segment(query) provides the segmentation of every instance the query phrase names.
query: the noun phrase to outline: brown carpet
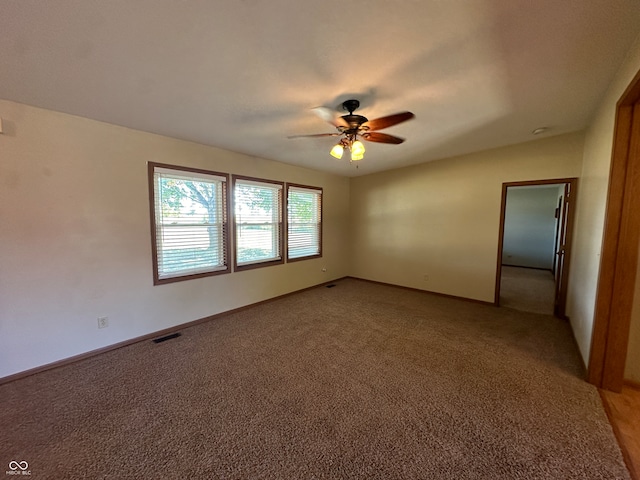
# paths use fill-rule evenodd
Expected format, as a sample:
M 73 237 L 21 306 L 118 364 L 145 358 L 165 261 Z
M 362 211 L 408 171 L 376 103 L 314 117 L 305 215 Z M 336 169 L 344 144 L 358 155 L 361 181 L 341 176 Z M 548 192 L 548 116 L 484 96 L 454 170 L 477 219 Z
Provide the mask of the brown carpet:
M 547 270 L 506 266 L 502 266 L 500 297 L 500 306 L 506 307 L 529 312 L 553 315 L 554 310 L 555 280 L 551 271 Z
M 332 288 L 318 287 L 184 330 L 181 337 L 159 344 L 144 342 L 0 386 L 0 462 L 27 461 L 34 479 L 90 478 L 95 479 L 218 479 L 629 479 L 628 474 L 595 388 L 582 381 L 580 361 L 566 323 L 549 316 L 492 307 L 347 278 Z

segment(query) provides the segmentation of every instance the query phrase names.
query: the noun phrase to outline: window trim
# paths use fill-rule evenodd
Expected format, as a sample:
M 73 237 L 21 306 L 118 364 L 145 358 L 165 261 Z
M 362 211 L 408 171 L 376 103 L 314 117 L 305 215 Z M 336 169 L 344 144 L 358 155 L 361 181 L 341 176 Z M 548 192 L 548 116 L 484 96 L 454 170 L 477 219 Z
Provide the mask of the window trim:
M 199 278 L 231 273 L 230 240 L 230 199 L 231 190 L 229 174 L 209 170 L 152 162 L 148 162 L 147 168 L 148 174 L 148 188 L 150 213 L 151 245 L 153 269 L 153 285 L 160 285 Z M 224 255 L 226 259 L 226 263 L 225 268 L 209 271 L 183 275 L 178 275 L 170 277 L 160 278 L 158 267 L 158 257 L 155 195 L 155 172 L 156 168 L 174 170 L 177 172 L 183 172 L 221 177 L 224 178 L 225 186 L 223 196 L 225 203 L 222 210 L 224 220 L 223 225 Z
M 233 232 L 233 264 L 235 272 L 283 264 L 285 261 L 285 236 L 286 234 L 284 225 L 285 197 L 284 199 L 285 182 L 254 177 L 234 174 L 231 177 L 232 187 L 231 224 L 231 228 Z M 259 261 L 238 265 L 238 247 L 236 215 L 236 186 L 238 181 L 242 181 L 274 185 L 279 186 L 280 198 L 280 211 L 278 225 L 279 234 L 278 243 L 280 258 L 278 259 Z
M 324 207 L 323 188 L 319 187 L 292 183 L 286 183 L 284 199 L 285 203 L 284 210 L 286 216 L 285 227 L 285 235 L 286 239 L 285 246 L 286 251 L 285 254 L 287 263 L 308 260 L 323 257 L 323 211 Z M 292 258 L 289 257 L 289 216 L 288 212 L 289 202 L 288 200 L 290 187 L 318 191 L 320 198 L 320 217 L 318 233 L 319 237 L 318 253 L 316 254 Z

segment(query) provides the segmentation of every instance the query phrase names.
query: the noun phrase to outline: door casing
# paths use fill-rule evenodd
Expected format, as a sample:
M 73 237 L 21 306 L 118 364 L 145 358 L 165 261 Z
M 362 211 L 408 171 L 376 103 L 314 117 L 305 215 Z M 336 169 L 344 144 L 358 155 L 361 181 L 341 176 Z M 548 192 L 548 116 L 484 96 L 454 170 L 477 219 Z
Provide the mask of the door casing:
M 602 247 L 594 316 L 590 354 L 587 375 L 588 381 L 600 388 L 620 392 L 623 386 L 637 268 L 640 237 L 640 144 L 640 70 L 629 85 L 617 103 Z
M 572 235 L 575 212 L 575 200 L 577 192 L 577 178 L 571 178 L 549 179 L 514 182 L 507 182 L 502 184 L 502 195 L 500 215 L 500 226 L 497 258 L 496 279 L 494 305 L 499 306 L 500 294 L 500 283 L 502 268 L 502 256 L 504 236 L 504 229 L 507 195 L 507 188 L 512 187 L 542 185 L 565 184 L 569 184 L 570 195 L 566 204 L 566 233 L 564 251 L 564 261 L 561 262 L 563 271 L 559 272 L 560 284 L 556 286 L 558 292 L 554 309 L 555 315 L 566 320 L 566 301 L 570 261 L 570 254 L 572 239 Z

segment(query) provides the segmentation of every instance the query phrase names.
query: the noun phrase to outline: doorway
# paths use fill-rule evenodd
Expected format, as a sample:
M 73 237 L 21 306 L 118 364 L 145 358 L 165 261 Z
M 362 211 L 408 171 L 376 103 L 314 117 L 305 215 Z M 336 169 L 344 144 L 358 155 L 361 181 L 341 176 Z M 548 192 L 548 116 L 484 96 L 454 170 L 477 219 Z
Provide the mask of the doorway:
M 566 320 L 565 314 L 572 229 L 577 178 L 504 183 L 502 189 L 501 216 L 494 304 L 531 312 L 553 315 Z

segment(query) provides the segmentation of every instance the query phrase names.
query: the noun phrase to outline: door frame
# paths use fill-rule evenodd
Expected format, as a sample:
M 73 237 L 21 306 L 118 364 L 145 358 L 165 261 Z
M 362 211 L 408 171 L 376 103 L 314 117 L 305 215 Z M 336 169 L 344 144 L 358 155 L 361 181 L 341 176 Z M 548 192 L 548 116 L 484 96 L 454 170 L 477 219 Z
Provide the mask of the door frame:
M 640 217 L 637 213 L 640 208 L 640 70 L 635 76 L 617 103 L 605 217 L 602 249 L 596 296 L 590 354 L 587 375 L 588 381 L 598 387 L 620 393 L 623 385 L 638 261 L 638 248 L 640 240 Z
M 565 310 L 571 253 L 573 227 L 575 212 L 575 200 L 577 192 L 577 178 L 572 177 L 568 178 L 550 179 L 510 182 L 506 182 L 502 184 L 502 194 L 500 214 L 499 240 L 498 245 L 494 305 L 499 307 L 500 295 L 500 285 L 502 269 L 505 218 L 506 214 L 507 188 L 512 187 L 544 185 L 563 184 L 570 184 L 570 199 L 568 203 L 566 221 L 566 227 L 565 258 L 563 263 L 561 279 L 559 307 L 556 312 L 556 316 L 566 319 L 566 314 Z
M 559 216 L 559 238 L 556 243 L 555 247 L 555 259 L 560 261 L 561 267 L 555 269 L 554 274 L 555 289 L 554 294 L 554 316 L 568 320 L 566 313 L 566 302 L 568 287 L 568 281 L 569 265 L 571 254 L 571 247 L 573 216 L 575 211 L 574 204 L 574 199 L 576 194 L 577 182 L 566 182 L 564 186 L 562 199 L 563 203 Z
M 554 249 L 557 251 L 560 246 L 560 231 L 562 228 L 562 223 L 561 221 L 563 213 L 564 203 L 564 195 L 558 198 L 558 205 L 556 208 L 556 225 L 554 237 Z M 558 256 L 554 254 L 553 261 L 553 268 L 552 272 L 555 278 L 558 261 Z

